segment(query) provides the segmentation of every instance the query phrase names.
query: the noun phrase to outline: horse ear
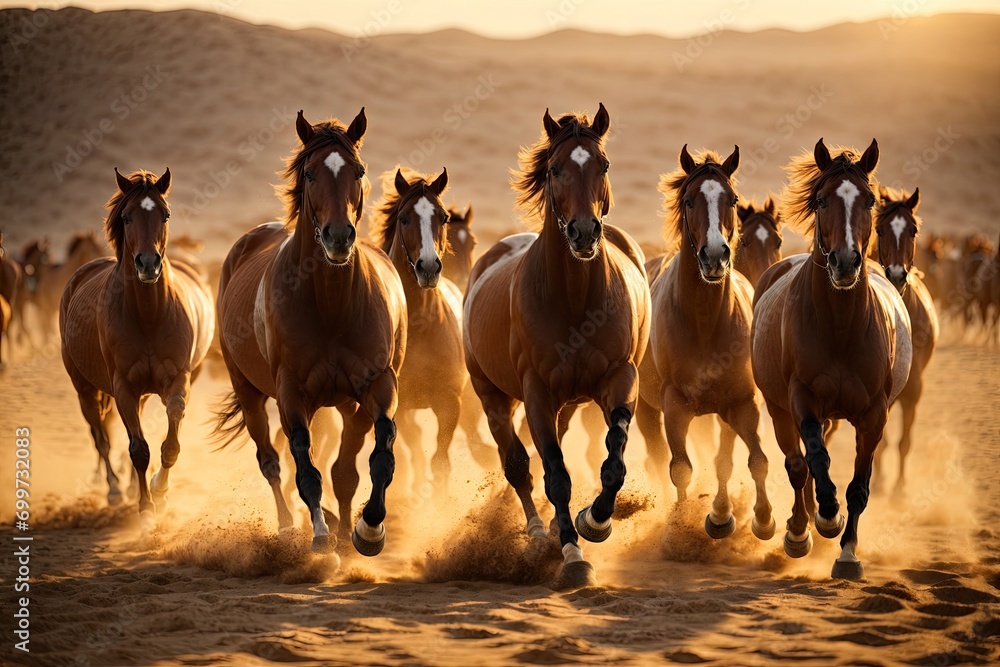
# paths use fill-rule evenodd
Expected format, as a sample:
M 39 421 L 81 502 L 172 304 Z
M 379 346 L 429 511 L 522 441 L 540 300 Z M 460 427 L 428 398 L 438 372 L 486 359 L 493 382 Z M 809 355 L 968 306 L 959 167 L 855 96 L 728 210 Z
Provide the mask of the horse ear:
M 727 177 L 731 177 L 737 169 L 739 165 L 740 158 L 738 145 L 735 145 L 733 153 L 726 159 L 722 166 L 723 171 L 726 173 Z
M 603 138 L 608 131 L 610 126 L 610 119 L 609 114 L 603 104 L 604 103 L 599 103 L 599 109 L 591 125 L 591 128 L 598 136 Z
M 359 144 L 366 132 L 367 128 L 367 120 L 364 107 L 362 107 L 359 113 L 352 122 L 347 130 L 346 135 L 355 145 Z
M 870 146 L 866 149 L 859 162 L 859 166 L 864 170 L 866 174 L 871 174 L 875 169 L 878 163 L 879 157 L 879 148 L 876 140 L 873 138 Z
M 404 196 L 411 186 L 406 180 L 401 171 L 401 169 L 397 169 L 394 182 L 397 193 L 400 197 Z
M 738 204 L 737 207 L 738 220 L 741 224 L 748 216 L 754 213 L 754 207 L 752 203 L 745 206 Z
M 909 208 L 911 212 L 916 212 L 919 205 L 920 198 L 919 191 L 919 187 L 914 190 L 912 195 L 906 200 L 906 204 L 907 208 Z
M 296 121 L 296 128 L 298 136 L 304 145 L 308 143 L 314 135 L 315 131 L 312 125 L 304 117 L 302 109 L 298 113 Z
M 430 187 L 435 194 L 439 196 L 444 192 L 448 184 L 448 173 L 446 168 L 443 168 L 442 173 L 432 182 Z
M 829 151 L 825 145 L 823 138 L 821 137 L 815 146 L 814 151 L 814 158 L 816 165 L 821 171 L 825 171 L 830 165 L 832 161 Z
M 550 140 L 554 139 L 560 128 L 559 124 L 551 117 L 548 107 L 543 117 L 543 125 L 547 135 Z
M 131 185 L 131 181 L 127 178 L 119 173 L 117 167 L 114 167 L 115 171 L 117 184 L 119 189 L 121 193 L 125 194 Z
M 160 178 L 154 184 L 156 189 L 160 194 L 161 196 L 165 196 L 169 190 L 171 182 L 171 174 L 168 166 Z
M 471 203 L 470 203 L 465 213 L 464 218 L 464 222 L 466 226 L 470 226 L 473 216 L 473 208 Z
M 776 219 L 776 205 L 772 197 L 768 196 L 766 200 L 764 205 L 764 209 L 772 218 Z
M 696 165 L 688 150 L 686 143 L 682 148 L 679 158 L 680 165 L 685 172 L 685 173 L 690 174 L 694 169 Z

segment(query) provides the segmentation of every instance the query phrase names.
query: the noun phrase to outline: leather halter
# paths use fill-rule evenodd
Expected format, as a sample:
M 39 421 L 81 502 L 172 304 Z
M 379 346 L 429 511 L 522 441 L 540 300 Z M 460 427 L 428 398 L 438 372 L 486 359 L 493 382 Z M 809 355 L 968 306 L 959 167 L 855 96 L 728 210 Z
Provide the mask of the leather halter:
M 306 183 L 303 183 L 302 194 L 301 215 L 306 215 L 308 210 L 308 214 L 314 229 L 314 239 L 318 244 L 322 246 L 322 233 L 315 212 L 307 195 L 307 190 Z M 359 200 L 356 207 L 354 226 L 357 226 L 363 213 L 365 195 L 363 185 L 360 191 Z M 365 173 L 364 163 L 352 156 L 356 164 L 354 169 L 358 179 L 363 178 Z M 304 164 L 302 170 L 299 175 L 300 183 L 304 178 L 306 182 L 313 182 L 313 179 L 308 178 L 305 173 L 307 171 Z M 346 148 L 348 145 L 347 140 L 343 138 L 339 135 L 335 135 L 339 143 Z
M 425 196 L 427 193 L 428 183 L 422 182 L 411 187 L 405 196 L 401 197 L 395 208 L 397 217 L 403 211 L 419 196 Z M 405 258 L 415 276 L 416 272 L 415 262 L 412 259 L 401 230 L 401 226 L 397 220 L 396 225 L 395 236 L 399 239 Z
M 602 138 L 587 126 L 568 124 L 561 128 L 560 132 L 551 141 L 547 150 L 546 169 L 546 184 L 545 188 L 549 206 L 554 213 L 559 230 L 564 236 L 569 223 L 555 199 L 552 184 L 552 175 L 549 166 L 552 152 L 560 145 L 570 138 L 584 136 L 600 144 Z M 604 201 L 600 223 L 603 225 L 608 208 L 608 200 Z

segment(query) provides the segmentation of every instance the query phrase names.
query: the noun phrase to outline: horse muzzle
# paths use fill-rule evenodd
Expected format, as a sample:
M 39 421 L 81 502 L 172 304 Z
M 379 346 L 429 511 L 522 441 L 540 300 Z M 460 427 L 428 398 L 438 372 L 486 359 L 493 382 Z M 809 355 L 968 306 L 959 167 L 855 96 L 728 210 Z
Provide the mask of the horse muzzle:
M 834 288 L 845 290 L 852 289 L 857 283 L 859 279 L 863 262 L 862 254 L 853 249 L 842 249 L 831 252 L 827 257 L 830 280 Z
M 334 266 L 342 266 L 348 264 L 352 258 L 357 234 L 355 227 L 349 224 L 336 226 L 328 224 L 317 235 L 317 241 L 322 248 L 327 262 Z
M 432 260 L 418 259 L 414 266 L 414 273 L 418 284 L 421 288 L 428 289 L 436 288 L 440 280 L 442 269 L 442 263 L 440 259 L 436 257 Z
M 891 265 L 886 268 L 886 277 L 901 295 L 907 286 L 908 278 L 908 272 L 905 267 L 898 265 Z
M 138 280 L 144 284 L 153 284 L 157 282 L 162 273 L 162 256 L 158 253 L 137 254 L 134 259 Z
M 565 234 L 571 252 L 575 258 L 585 261 L 593 260 L 598 255 L 603 232 L 603 225 L 597 218 L 581 219 L 574 218 L 566 225 Z
M 728 245 L 723 245 L 720 249 L 710 250 L 707 245 L 702 247 L 697 256 L 700 275 L 705 282 L 712 284 L 719 284 L 727 279 L 731 266 L 731 251 Z

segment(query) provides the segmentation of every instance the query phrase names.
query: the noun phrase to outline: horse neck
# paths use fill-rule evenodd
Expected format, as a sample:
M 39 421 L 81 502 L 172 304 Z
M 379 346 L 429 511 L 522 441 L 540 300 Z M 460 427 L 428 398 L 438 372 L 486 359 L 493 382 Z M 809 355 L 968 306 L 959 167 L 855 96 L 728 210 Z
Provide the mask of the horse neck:
M 544 276 L 545 284 L 554 303 L 566 303 L 571 313 L 582 317 L 589 306 L 596 302 L 602 303 L 606 297 L 610 280 L 610 271 L 606 241 L 602 236 L 597 257 L 588 261 L 580 261 L 572 255 L 569 249 L 551 206 L 547 206 L 543 228 L 539 238 L 540 256 L 544 264 L 544 270 L 536 275 Z
M 139 281 L 137 272 L 133 263 L 126 261 L 119 261 L 112 276 L 112 280 L 117 280 L 121 290 L 123 307 L 127 316 L 132 316 L 142 324 L 157 323 L 162 315 L 170 294 L 172 277 L 172 269 L 166 256 L 162 260 L 162 266 L 160 278 L 154 284 L 144 284 Z M 130 256 L 125 252 L 124 257 Z
M 855 328 L 866 325 L 870 304 L 869 278 L 867 261 L 862 261 L 861 271 L 857 283 L 852 289 L 846 290 L 837 289 L 832 286 L 825 265 L 826 259 L 818 248 L 814 247 L 809 259 L 805 262 L 803 270 L 807 272 L 812 299 L 803 300 L 804 306 L 814 311 L 823 331 L 850 332 Z
M 702 278 L 693 246 L 686 230 L 682 233 L 681 246 L 677 260 L 679 264 L 678 281 L 674 284 L 680 295 L 680 301 L 689 307 L 685 310 L 691 314 L 697 331 L 714 331 L 720 319 L 732 311 L 734 299 L 731 273 L 734 269 L 730 266 L 730 273 L 721 284 L 709 284 Z
M 360 271 L 361 256 L 360 249 L 356 245 L 352 261 L 346 266 L 332 266 L 326 260 L 316 240 L 312 225 L 301 213 L 289 243 L 289 249 L 294 255 L 302 288 L 310 293 L 319 310 L 330 315 L 335 319 L 341 314 L 352 310 L 353 302 L 349 297 L 353 292 L 352 287 Z

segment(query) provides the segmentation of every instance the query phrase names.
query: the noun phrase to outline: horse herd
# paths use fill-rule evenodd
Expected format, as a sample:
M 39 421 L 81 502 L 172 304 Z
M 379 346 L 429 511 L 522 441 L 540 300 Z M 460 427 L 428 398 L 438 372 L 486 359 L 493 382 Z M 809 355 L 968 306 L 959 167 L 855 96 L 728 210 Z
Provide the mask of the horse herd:
M 766 489 L 768 462 L 760 444 L 758 390 L 765 400 L 795 499 L 783 542 L 787 555 L 802 558 L 813 546 L 810 524 L 826 539 L 843 534 L 832 577 L 860 579 L 857 523 L 868 502 L 874 460 L 891 404 L 900 402 L 904 415 L 899 484 L 925 368 L 939 336 L 935 302 L 921 275 L 941 291 L 948 252 L 942 239 L 918 249 L 918 196 L 879 188 L 873 179 L 880 152 L 876 140 L 862 153 L 817 142 L 814 151 L 791 159 L 784 201 L 742 205 L 736 192 L 739 147 L 727 157 L 681 149 L 678 168 L 659 180 L 667 212 L 664 233 L 672 252 L 648 258 L 626 231 L 604 221 L 613 204 L 605 142 L 611 118 L 602 104 L 592 121 L 584 114 L 544 115 L 541 139 L 522 150 L 512 183 L 520 210 L 535 231 L 502 238 L 473 263 L 472 211 L 448 210 L 442 202 L 449 174 L 425 175 L 402 168 L 386 173 L 369 240 L 357 236 L 370 186 L 360 152 L 368 124 L 363 109 L 348 126 L 334 120 L 311 124 L 300 111 L 295 125 L 301 144 L 284 171 L 286 220 L 257 226 L 236 241 L 214 280 L 188 251 L 167 251 L 170 172 L 119 174 L 104 228 L 115 257 L 105 257 L 93 236 L 78 235 L 62 268 L 40 258 L 47 250 L 41 242 L 27 246 L 20 265 L 4 253 L 0 303 L 5 331 L 13 313 L 24 331 L 23 305 L 31 301 L 41 314 L 58 299 L 62 357 L 105 470 L 110 504 L 123 498 L 109 455 L 108 425 L 116 408 L 128 434 L 143 530 L 154 530 L 180 450 L 179 430 L 193 383 L 214 346 L 228 371 L 233 391 L 218 411 L 217 436 L 228 442 L 248 432 L 275 500 L 280 531 L 294 526 L 280 479 L 279 449 L 291 452 L 299 494 L 310 512 L 314 551 L 327 552 L 349 536 L 359 554 L 375 557 L 385 546 L 386 491 L 395 471 L 396 423 L 423 471 L 414 410 L 432 408 L 439 425 L 432 467 L 434 492 L 446 499 L 451 437 L 460 425 L 472 441 L 484 412 L 506 477 L 521 502 L 530 539 L 558 536 L 564 557 L 556 585 L 575 588 L 596 581 L 578 540 L 602 542 L 611 535 L 616 496 L 626 480 L 624 453 L 633 418 L 645 439 L 654 471 L 671 481 L 683 503 L 693 474 L 685 443 L 692 419 L 716 414 L 721 432 L 716 463 L 718 489 L 704 527 L 717 540 L 733 534 L 736 522 L 727 490 L 736 436 L 746 443 L 756 495 L 750 529 L 761 540 L 771 539 L 776 527 Z M 561 442 L 576 408 L 589 404 L 587 424 L 604 424 L 599 494 L 574 516 Z M 828 438 L 843 418 L 857 429 L 857 454 L 844 517 L 829 472 Z M 339 447 L 331 473 L 340 519 L 322 507 L 322 475 L 314 462 L 317 427 L 332 406 L 343 418 Z M 169 426 L 158 471 L 147 481 L 150 452 L 138 415 L 153 393 L 163 399 Z M 526 442 L 530 437 L 543 463 L 545 492 L 556 513 L 548 529 L 538 515 Z M 356 459 L 372 429 L 376 443 L 369 459 L 372 493 L 351 530 L 353 500 L 360 481 Z M 810 252 L 781 259 L 781 222 L 811 238 Z M 977 296 L 960 305 L 963 318 L 978 310 L 985 327 L 997 318 L 988 276 L 984 307 Z M 274 399 L 288 446 L 273 444 L 265 405 Z M 528 434 L 515 428 L 514 410 L 523 404 Z M 982 240 L 983 267 L 996 263 Z

